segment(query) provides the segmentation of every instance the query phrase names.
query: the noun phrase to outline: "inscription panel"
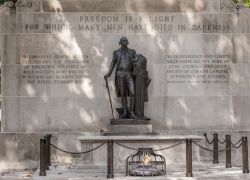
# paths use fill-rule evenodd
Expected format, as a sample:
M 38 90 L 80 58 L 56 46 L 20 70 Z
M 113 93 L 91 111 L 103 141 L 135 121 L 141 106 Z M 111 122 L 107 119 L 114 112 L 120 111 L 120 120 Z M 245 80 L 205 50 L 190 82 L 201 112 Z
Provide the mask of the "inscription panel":
M 230 60 L 230 56 L 222 54 L 211 54 L 209 55 L 169 55 L 165 57 L 167 64 L 166 68 L 167 70 L 167 83 L 189 83 L 193 84 L 204 83 L 228 83 L 229 66 Z
M 81 12 L 83 13 L 63 13 L 59 14 L 51 13 L 35 13 L 31 14 L 19 13 L 18 18 L 20 22 L 19 29 L 19 33 L 49 33 L 72 32 L 80 34 L 85 33 L 146 33 L 154 35 L 158 33 L 197 33 L 201 32 L 208 33 L 217 33 L 215 32 L 228 33 L 235 32 L 235 27 L 234 14 L 201 14 L 188 12 L 184 14 L 170 13 L 118 13 L 104 12 L 100 13 L 91 12 L 87 13 Z

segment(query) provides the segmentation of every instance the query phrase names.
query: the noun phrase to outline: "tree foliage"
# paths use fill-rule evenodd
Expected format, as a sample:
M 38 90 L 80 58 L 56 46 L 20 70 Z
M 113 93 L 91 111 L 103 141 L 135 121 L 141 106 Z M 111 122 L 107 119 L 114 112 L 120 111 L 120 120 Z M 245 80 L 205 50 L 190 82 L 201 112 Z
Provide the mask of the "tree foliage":
M 9 0 L 0 0 L 0 5 L 1 5 L 8 1 Z
M 250 0 L 233 0 L 235 4 L 236 3 L 237 4 L 242 3 L 246 6 L 244 7 L 250 8 Z

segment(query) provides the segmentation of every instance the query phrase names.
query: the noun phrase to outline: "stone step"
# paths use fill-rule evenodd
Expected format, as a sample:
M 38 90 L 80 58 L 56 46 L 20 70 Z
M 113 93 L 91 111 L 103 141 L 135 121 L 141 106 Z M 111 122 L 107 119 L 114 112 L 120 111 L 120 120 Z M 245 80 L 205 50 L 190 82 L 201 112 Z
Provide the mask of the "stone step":
M 127 132 L 131 133 L 133 132 L 138 134 L 146 132 L 152 132 L 152 125 L 150 124 L 146 125 L 108 125 L 107 127 L 108 131 L 116 133 L 127 133 Z
M 128 136 L 143 135 L 158 135 L 158 133 L 156 132 L 138 132 L 140 133 L 132 132 L 115 132 L 109 131 L 105 131 L 101 134 L 104 136 Z

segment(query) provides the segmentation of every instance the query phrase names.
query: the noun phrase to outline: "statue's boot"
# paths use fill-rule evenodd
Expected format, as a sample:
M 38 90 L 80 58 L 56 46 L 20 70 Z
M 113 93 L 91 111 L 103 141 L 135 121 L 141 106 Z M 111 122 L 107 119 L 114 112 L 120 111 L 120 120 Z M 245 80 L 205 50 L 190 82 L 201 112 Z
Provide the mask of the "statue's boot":
M 130 99 L 130 118 L 134 119 L 138 118 L 137 117 L 134 112 L 135 103 L 135 99 L 136 98 L 132 97 Z
M 122 99 L 123 113 L 120 117 L 122 119 L 126 119 L 127 117 L 127 101 L 126 97 L 122 97 L 121 101 Z

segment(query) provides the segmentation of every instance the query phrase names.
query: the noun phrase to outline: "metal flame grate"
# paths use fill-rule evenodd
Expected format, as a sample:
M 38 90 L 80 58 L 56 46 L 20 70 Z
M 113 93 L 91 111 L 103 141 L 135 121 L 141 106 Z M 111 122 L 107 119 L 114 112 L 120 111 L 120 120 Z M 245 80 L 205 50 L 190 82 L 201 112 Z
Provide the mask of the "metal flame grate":
M 139 148 L 137 153 L 133 155 L 130 155 L 126 160 L 126 175 L 135 176 L 156 176 L 165 175 L 166 173 L 166 163 L 165 159 L 162 155 L 156 154 L 155 153 L 152 148 Z

